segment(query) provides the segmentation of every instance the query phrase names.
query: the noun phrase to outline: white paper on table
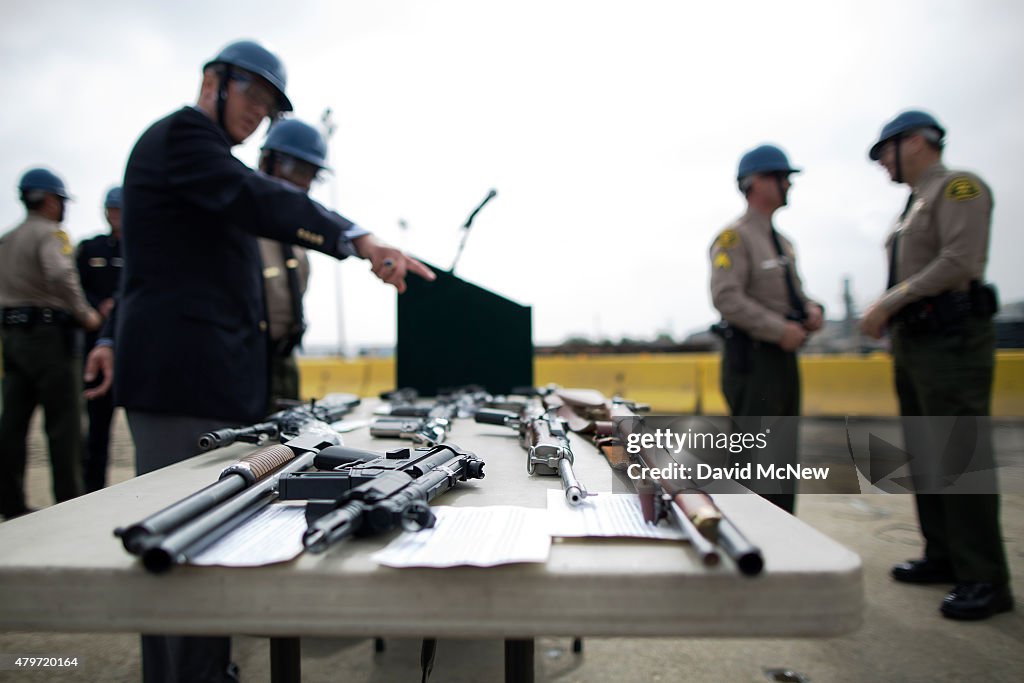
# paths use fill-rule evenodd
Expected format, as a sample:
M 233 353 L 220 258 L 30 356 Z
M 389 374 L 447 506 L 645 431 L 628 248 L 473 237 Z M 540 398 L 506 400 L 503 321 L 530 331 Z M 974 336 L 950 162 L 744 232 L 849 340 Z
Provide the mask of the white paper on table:
M 655 526 L 647 523 L 643 517 L 638 496 L 634 494 L 622 494 L 602 493 L 584 498 L 580 505 L 575 507 L 569 505 L 562 489 L 548 489 L 549 530 L 554 537 L 631 537 L 651 539 L 684 540 L 685 536 L 679 529 L 664 523 Z
M 190 563 L 194 565 L 240 567 L 255 567 L 292 560 L 303 551 L 302 537 L 306 528 L 305 505 L 283 504 L 273 504 L 265 507 L 249 519 L 191 559 Z
M 392 567 L 448 567 L 465 565 L 486 567 L 514 563 L 546 563 L 550 550 L 551 538 L 547 530 L 546 511 L 514 506 L 461 507 L 440 506 L 431 508 L 436 516 L 435 526 L 416 532 L 406 532 L 371 557 L 380 564 Z

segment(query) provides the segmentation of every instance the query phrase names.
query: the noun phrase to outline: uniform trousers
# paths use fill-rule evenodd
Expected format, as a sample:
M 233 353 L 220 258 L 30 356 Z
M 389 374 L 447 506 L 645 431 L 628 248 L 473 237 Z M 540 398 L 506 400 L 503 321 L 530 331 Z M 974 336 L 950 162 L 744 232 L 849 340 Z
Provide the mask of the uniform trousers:
M 0 514 L 10 517 L 27 512 L 24 488 L 29 423 L 38 404 L 43 408 L 52 474 L 53 497 L 58 504 L 82 494 L 81 451 L 81 363 L 76 347 L 74 330 L 64 325 L 40 323 L 33 325 L 3 327 L 0 333 L 3 348 L 2 413 L 0 417 Z
M 900 322 L 893 325 L 892 335 L 895 381 L 902 417 L 951 416 L 976 417 L 989 415 L 994 365 L 994 327 L 991 320 L 971 317 L 958 326 L 931 333 L 912 334 Z M 921 532 L 925 542 L 925 557 L 937 564 L 949 566 L 958 582 L 989 581 L 997 585 L 1006 585 L 1009 575 L 1000 526 L 998 493 L 956 493 L 955 494 L 919 493 L 915 495 Z M 905 436 L 913 470 L 915 458 L 943 458 L 944 443 L 928 443 L 932 452 L 918 453 L 923 441 L 918 433 L 906 433 L 913 421 L 905 420 Z M 987 419 L 972 421 L 969 427 L 975 436 L 969 447 L 982 450 L 991 449 L 990 425 Z M 977 454 L 991 461 L 991 452 Z
M 268 408 L 268 414 L 275 412 L 280 409 L 275 402 L 279 399 L 287 399 L 296 400 L 300 398 L 300 379 L 297 364 L 293 354 L 284 355 L 272 354 L 270 365 L 270 404 Z
M 761 431 L 764 417 L 794 417 L 800 415 L 800 379 L 796 353 L 784 351 L 776 344 L 752 340 L 748 342 L 746 355 L 728 352 L 723 355 L 721 368 L 721 388 L 733 418 L 750 417 L 750 420 L 736 420 L 737 426 L 747 433 Z M 771 438 L 771 461 L 777 464 L 796 462 L 798 445 L 797 420 L 787 420 L 776 423 Z M 795 485 L 791 482 L 779 482 L 779 492 L 762 493 L 762 497 L 792 514 L 795 509 Z M 753 458 L 754 454 L 748 450 L 745 456 Z M 771 484 L 758 482 L 762 488 Z

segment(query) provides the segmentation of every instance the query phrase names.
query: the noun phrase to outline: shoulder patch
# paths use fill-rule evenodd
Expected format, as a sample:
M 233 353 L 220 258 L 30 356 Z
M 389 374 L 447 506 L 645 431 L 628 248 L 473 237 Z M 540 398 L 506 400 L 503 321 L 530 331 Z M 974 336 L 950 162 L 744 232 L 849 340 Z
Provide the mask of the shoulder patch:
M 981 190 L 978 184 L 971 179 L 965 176 L 958 176 L 949 181 L 945 188 L 944 195 L 946 199 L 957 201 L 968 201 L 976 198 L 981 195 Z
M 70 255 L 74 252 L 68 234 L 62 230 L 57 230 L 54 234 L 55 236 L 61 244 L 61 250 L 64 255 Z
M 714 247 L 729 250 L 739 245 L 740 239 L 736 231 L 732 229 L 729 229 L 724 231 L 719 235 L 714 244 Z
M 713 265 L 714 269 L 727 270 L 731 269 L 732 263 L 728 254 L 724 252 L 719 252 L 713 260 Z

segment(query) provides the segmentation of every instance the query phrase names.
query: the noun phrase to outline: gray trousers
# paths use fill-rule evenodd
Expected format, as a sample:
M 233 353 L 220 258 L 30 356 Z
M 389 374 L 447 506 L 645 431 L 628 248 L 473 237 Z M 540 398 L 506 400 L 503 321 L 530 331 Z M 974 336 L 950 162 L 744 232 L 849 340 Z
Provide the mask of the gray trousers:
M 233 683 L 238 680 L 234 665 L 230 662 L 230 637 L 156 635 L 142 635 L 143 683 Z M 186 459 L 196 454 L 198 437 L 205 432 L 228 426 L 223 420 L 128 411 L 127 416 L 136 450 L 136 474 L 141 475 Z

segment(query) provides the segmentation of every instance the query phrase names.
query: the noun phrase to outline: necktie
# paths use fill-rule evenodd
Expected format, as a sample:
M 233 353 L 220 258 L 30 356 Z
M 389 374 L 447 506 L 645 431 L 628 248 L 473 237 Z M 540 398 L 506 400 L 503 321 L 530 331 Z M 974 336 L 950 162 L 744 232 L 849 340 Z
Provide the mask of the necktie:
M 897 282 L 898 247 L 903 226 L 903 222 L 908 214 L 912 205 L 915 195 L 911 193 L 904 209 L 900 216 L 900 225 L 897 229 L 894 234 L 890 256 L 887 286 L 887 290 L 892 288 Z
M 804 309 L 803 303 L 797 292 L 789 262 L 788 256 L 784 253 L 779 235 L 773 225 L 771 228 L 771 237 L 785 272 L 785 277 L 789 302 L 792 309 L 791 319 L 802 322 L 806 317 L 806 313 Z

